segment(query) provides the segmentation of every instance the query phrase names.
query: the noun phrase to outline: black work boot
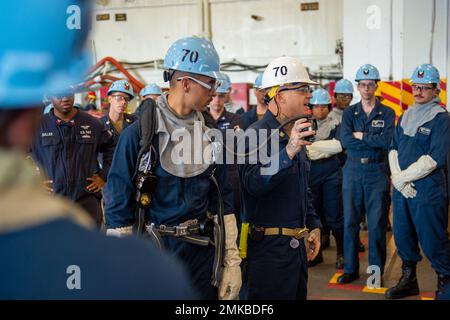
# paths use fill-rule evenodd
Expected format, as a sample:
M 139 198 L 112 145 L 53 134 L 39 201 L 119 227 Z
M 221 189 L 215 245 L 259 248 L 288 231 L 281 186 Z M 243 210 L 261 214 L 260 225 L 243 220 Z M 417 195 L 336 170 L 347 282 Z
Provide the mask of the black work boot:
M 336 246 L 336 269 L 343 269 L 344 267 L 343 240 L 343 233 L 341 232 L 333 232 L 334 238 L 335 236 Z
M 450 275 L 437 274 L 438 276 L 437 288 L 436 295 L 436 300 L 446 300 L 450 299 Z
M 419 288 L 417 280 L 416 271 L 416 263 L 406 263 L 404 262 L 402 266 L 402 275 L 399 281 L 396 286 L 390 288 L 386 291 L 385 296 L 388 299 L 400 299 L 409 296 L 419 295 Z
M 359 273 L 357 272 L 353 273 L 345 273 L 341 275 L 337 278 L 337 283 L 340 284 L 347 284 L 352 282 L 360 278 Z

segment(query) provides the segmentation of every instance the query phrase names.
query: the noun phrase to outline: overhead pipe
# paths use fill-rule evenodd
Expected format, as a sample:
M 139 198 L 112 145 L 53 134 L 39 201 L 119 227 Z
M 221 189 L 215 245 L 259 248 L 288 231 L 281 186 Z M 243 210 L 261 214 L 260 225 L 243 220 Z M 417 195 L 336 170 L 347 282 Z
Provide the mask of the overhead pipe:
M 122 64 L 115 59 L 111 57 L 105 57 L 98 62 L 90 69 L 89 73 L 93 73 L 101 67 L 109 63 L 113 65 L 126 77 L 133 87 L 135 92 L 139 92 L 144 86 L 139 80 L 134 77 L 124 68 Z M 115 81 L 120 79 L 115 77 L 107 75 L 101 75 L 101 79 L 111 80 Z M 93 79 L 89 79 L 84 85 L 88 84 L 92 85 L 93 83 L 100 82 Z
M 203 14 L 204 24 L 203 22 L 204 30 L 204 37 L 209 40 L 211 41 L 212 37 L 211 26 L 211 10 L 209 0 L 203 0 Z

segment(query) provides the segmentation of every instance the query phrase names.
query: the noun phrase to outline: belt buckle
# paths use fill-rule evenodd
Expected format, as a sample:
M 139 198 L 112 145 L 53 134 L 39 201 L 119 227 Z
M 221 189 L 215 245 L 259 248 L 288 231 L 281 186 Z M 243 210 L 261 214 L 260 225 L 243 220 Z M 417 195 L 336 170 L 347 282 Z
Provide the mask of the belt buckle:
M 296 230 L 296 234 L 295 234 L 294 238 L 299 239 L 300 239 L 307 233 L 308 233 L 309 230 L 306 228 L 300 228 Z
M 369 162 L 369 158 L 361 158 L 361 163 L 364 164 L 368 164 Z
M 188 226 L 186 225 L 182 226 L 176 226 L 175 229 L 175 237 L 179 237 L 188 235 Z

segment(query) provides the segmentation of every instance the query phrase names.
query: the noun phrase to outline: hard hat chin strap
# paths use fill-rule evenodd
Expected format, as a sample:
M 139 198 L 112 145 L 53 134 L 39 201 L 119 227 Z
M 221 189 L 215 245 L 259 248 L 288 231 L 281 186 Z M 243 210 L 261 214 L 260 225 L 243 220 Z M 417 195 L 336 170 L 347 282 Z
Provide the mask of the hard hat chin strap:
M 175 74 L 176 70 L 169 69 L 171 70 L 164 70 L 163 74 L 163 78 L 165 82 L 169 82 L 171 81 L 174 74 Z

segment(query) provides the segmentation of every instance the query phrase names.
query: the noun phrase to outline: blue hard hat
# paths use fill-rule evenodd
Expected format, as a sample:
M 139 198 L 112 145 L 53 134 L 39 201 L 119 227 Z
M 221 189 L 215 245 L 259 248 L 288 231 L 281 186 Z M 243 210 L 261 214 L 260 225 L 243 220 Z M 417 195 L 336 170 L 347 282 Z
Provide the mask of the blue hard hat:
M 364 65 L 358 69 L 356 76 L 356 81 L 369 80 L 380 81 L 380 76 L 379 72 L 377 68 L 370 64 L 366 64 Z
M 261 72 L 256 78 L 254 82 L 254 88 L 259 89 L 262 87 L 262 81 L 263 75 Z
M 39 104 L 46 93 L 57 93 L 68 88 L 72 84 L 82 82 L 90 62 L 89 56 L 84 49 L 85 40 L 90 29 L 91 19 L 90 0 L 39 0 L 27 1 L 19 0 L 2 2 L 2 27 L 6 28 L 3 32 L 2 40 L 0 44 L 0 108 L 27 108 L 31 105 Z
M 220 72 L 219 75 L 218 79 L 220 82 L 220 86 L 217 88 L 216 93 L 219 93 L 224 94 L 229 92 L 231 87 L 231 80 L 227 74 Z
M 439 72 L 436 67 L 430 64 L 422 64 L 421 66 L 417 67 L 412 75 L 410 82 L 414 84 L 440 84 L 440 77 Z
M 153 95 L 160 95 L 163 93 L 160 87 L 154 83 L 151 83 L 143 88 L 140 92 L 140 96 Z
M 327 105 L 331 104 L 331 99 L 330 95 L 327 90 L 321 88 L 317 88 L 312 94 L 312 98 L 310 100 L 310 104 L 313 105 Z
M 113 92 L 121 92 L 125 93 L 129 95 L 131 99 L 134 98 L 134 93 L 132 85 L 126 80 L 118 80 L 114 82 L 113 82 L 107 92 L 107 95 L 109 95 Z
M 187 37 L 175 41 L 168 50 L 164 60 L 164 68 L 170 70 L 175 70 L 202 75 L 217 79 L 220 68 L 220 62 L 218 54 L 211 42 L 203 38 Z
M 334 92 L 338 94 L 353 94 L 353 89 L 354 91 L 353 85 L 350 80 L 344 79 L 342 79 L 337 82 L 336 83 Z

